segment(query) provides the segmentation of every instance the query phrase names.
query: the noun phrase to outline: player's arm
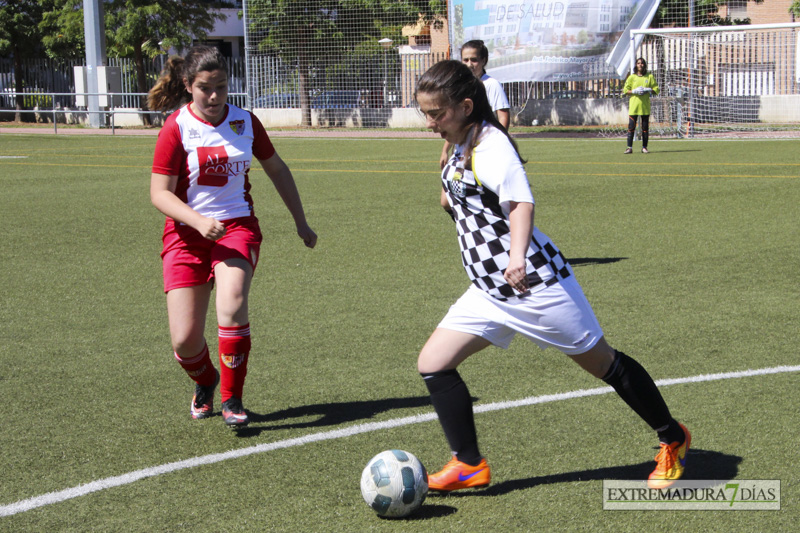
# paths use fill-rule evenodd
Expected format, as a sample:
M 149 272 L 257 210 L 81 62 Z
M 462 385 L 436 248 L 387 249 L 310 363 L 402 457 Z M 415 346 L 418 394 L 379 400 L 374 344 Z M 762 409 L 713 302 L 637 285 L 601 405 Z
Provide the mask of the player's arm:
M 626 79 L 626 81 L 624 85 L 622 94 L 623 96 L 631 94 L 632 87 L 633 83 L 633 78 L 634 77 L 630 76 Z
M 226 228 L 220 221 L 203 216 L 177 197 L 175 193 L 178 177 L 174 175 L 167 175 L 156 173 L 151 174 L 150 194 L 151 202 L 160 212 L 176 221 L 187 225 L 198 231 L 204 237 L 211 240 L 217 240 L 225 234 Z
M 440 169 L 444 169 L 445 166 L 450 157 L 450 151 L 452 147 L 452 143 L 445 141 L 440 158 Z
M 649 86 L 651 89 L 653 94 L 656 95 L 660 94 L 660 89 L 654 76 L 651 73 L 650 78 L 650 82 Z
M 440 204 L 445 211 L 455 222 L 455 216 L 451 207 L 449 204 L 445 190 L 442 188 L 440 196 Z
M 510 114 L 509 109 L 497 109 L 496 114 L 497 118 L 501 125 L 507 130 L 508 130 L 510 123 Z
M 317 236 L 307 223 L 301 199 L 292 174 L 289 168 L 276 152 L 267 159 L 259 159 L 259 162 L 269 177 L 294 220 L 297 229 L 297 233 L 303 240 L 307 247 L 314 248 L 317 240 Z
M 510 201 L 509 223 L 511 240 L 509 265 L 504 273 L 505 280 L 517 291 L 524 292 L 529 289 L 526 268 L 526 254 L 532 238 L 534 210 L 534 204 L 527 202 L 518 202 Z

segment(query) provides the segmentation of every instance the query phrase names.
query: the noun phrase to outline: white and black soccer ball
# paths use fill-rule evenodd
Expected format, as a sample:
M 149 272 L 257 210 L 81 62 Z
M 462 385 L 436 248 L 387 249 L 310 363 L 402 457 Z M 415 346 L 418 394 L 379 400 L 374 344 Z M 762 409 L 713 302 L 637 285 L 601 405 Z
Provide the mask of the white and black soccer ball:
M 407 516 L 421 506 L 427 495 L 428 489 L 428 478 L 426 469 L 420 461 L 411 453 L 400 450 L 386 450 L 374 456 L 367 464 L 362 473 L 360 486 L 362 495 L 367 504 L 380 516 L 397 518 Z

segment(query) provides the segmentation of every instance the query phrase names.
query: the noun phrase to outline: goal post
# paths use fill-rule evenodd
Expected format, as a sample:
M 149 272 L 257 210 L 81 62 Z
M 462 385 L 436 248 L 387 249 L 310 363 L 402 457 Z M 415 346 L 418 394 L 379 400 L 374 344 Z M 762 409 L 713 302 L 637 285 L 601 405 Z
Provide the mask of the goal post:
M 704 136 L 731 137 L 759 136 L 764 137 L 800 137 L 800 23 L 669 28 L 631 31 L 631 73 L 637 57 L 645 57 L 649 71 L 655 75 L 662 94 L 652 100 L 650 129 L 652 134 L 692 137 Z

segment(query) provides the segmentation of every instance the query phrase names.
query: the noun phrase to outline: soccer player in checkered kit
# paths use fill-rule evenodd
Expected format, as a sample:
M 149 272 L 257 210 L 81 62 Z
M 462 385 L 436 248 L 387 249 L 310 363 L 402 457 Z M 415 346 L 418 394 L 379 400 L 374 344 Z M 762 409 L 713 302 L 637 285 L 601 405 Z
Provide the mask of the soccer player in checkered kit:
M 429 476 L 429 488 L 445 492 L 490 484 L 490 467 L 479 451 L 470 394 L 456 367 L 473 354 L 491 345 L 507 348 L 516 333 L 526 337 L 541 348 L 554 347 L 572 358 L 579 366 L 613 387 L 618 394 L 657 434 L 661 443 L 654 470 L 649 477 L 651 487 L 668 487 L 683 474 L 686 453 L 690 444 L 689 430 L 674 419 L 650 375 L 634 359 L 610 347 L 569 263 L 551 240 L 534 225 L 534 200 L 516 144 L 498 123 L 488 103 L 484 87 L 466 66 L 457 61 L 441 61 L 429 69 L 417 83 L 416 100 L 429 128 L 454 145 L 454 152 L 442 172 L 441 204 L 454 220 L 463 264 L 472 283 L 439 324 L 418 355 L 418 369 L 424 379 L 454 458 L 440 471 Z
M 191 49 L 185 57 L 172 57 L 148 97 L 149 109 L 166 111 L 178 109 L 167 118 L 158 136 L 152 169 L 150 193 L 153 205 L 167 217 L 163 237 L 163 273 L 172 346 L 176 360 L 195 383 L 195 393 L 190 406 L 191 418 L 202 419 L 212 415 L 214 391 L 220 385 L 223 422 L 234 428 L 248 425 L 249 418 L 241 403 L 251 344 L 248 310 L 248 295 L 253 274 L 258 262 L 262 236 L 250 193 L 249 171 L 254 157 L 263 168 L 294 219 L 298 235 L 309 249 L 315 247 L 317 236 L 307 223 L 300 197 L 290 170 L 277 153 L 260 121 L 250 112 L 227 103 L 228 83 L 226 60 L 216 48 L 199 46 Z M 214 367 L 204 335 L 205 319 L 214 284 L 216 288 L 216 307 L 220 372 Z

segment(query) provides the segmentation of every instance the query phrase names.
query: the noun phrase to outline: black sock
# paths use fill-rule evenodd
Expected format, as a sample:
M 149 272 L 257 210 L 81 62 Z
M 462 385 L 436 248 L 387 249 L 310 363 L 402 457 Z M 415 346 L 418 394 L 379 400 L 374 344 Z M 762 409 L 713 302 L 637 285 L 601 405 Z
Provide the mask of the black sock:
M 478 449 L 476 432 L 472 407 L 472 400 L 466 385 L 456 370 L 452 369 L 433 373 L 421 374 L 429 391 L 431 400 L 452 451 L 460 461 L 475 466 L 479 464 L 482 458 Z
M 676 421 L 672 418 L 669 410 L 652 378 L 642 366 L 624 353 L 616 351 L 615 359 L 606 375 L 602 378 L 607 384 L 611 385 L 622 399 L 654 430 L 659 431 L 659 438 L 664 431 L 674 434 L 674 427 L 681 431 L 681 438 L 674 440 L 683 441 L 682 431 Z
M 658 428 L 657 432 L 660 442 L 667 444 L 678 442 L 680 446 L 685 441 L 686 435 L 676 420 L 672 419 L 670 423 L 666 427 Z

